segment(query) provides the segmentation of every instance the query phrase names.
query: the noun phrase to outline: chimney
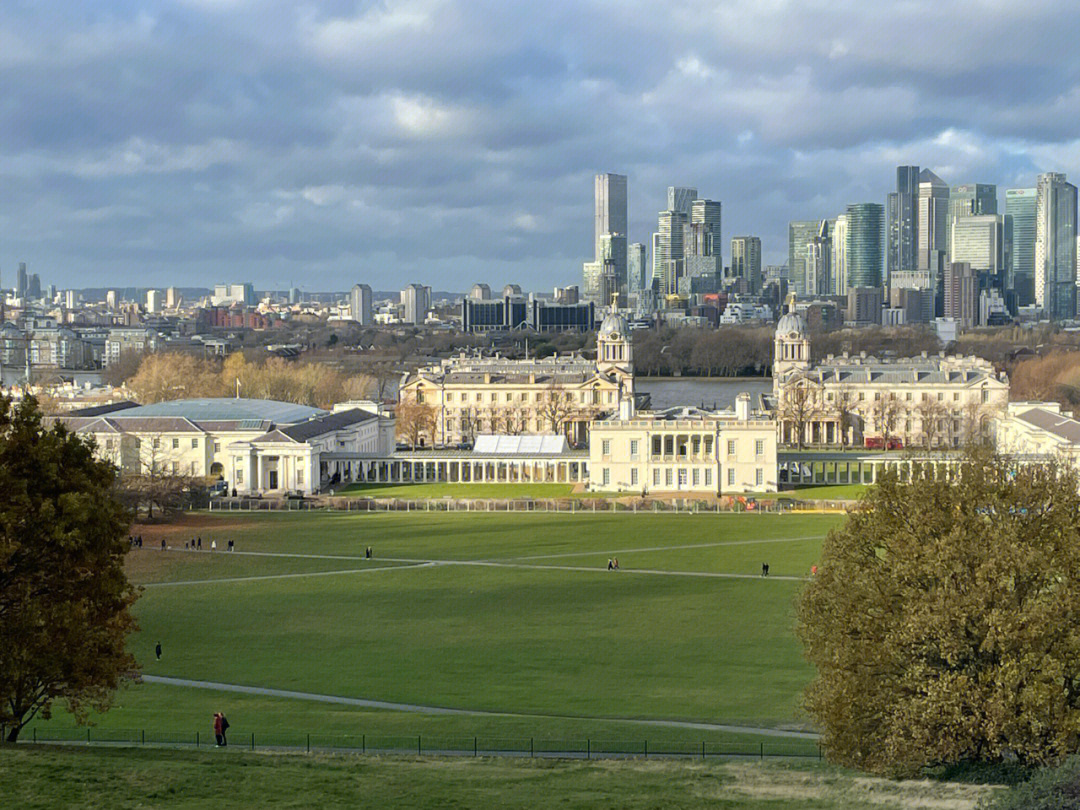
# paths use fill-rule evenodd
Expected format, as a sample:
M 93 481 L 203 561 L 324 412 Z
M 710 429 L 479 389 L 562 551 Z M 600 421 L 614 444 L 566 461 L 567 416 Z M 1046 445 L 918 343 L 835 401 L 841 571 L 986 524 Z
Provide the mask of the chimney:
M 735 403 L 735 413 L 737 421 L 749 421 L 751 410 L 751 402 L 749 393 L 743 392 L 737 395 Z

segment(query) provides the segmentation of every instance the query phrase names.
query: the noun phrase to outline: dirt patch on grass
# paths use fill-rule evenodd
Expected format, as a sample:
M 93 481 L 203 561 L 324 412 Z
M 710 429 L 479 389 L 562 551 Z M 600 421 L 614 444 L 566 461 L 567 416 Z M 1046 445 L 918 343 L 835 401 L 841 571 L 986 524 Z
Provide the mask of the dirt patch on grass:
M 864 776 L 850 776 L 834 770 L 797 770 L 773 764 L 733 763 L 724 768 L 731 779 L 725 782 L 717 797 L 728 791 L 762 799 L 777 800 L 818 800 L 835 802 L 842 806 L 879 808 L 884 810 L 974 810 L 980 800 L 1000 788 L 988 786 L 921 780 L 893 780 Z

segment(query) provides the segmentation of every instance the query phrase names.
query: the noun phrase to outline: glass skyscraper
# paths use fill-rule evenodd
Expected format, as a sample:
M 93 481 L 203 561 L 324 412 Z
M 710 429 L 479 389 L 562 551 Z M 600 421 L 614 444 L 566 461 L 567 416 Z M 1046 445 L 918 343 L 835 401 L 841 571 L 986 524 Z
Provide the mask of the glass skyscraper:
M 1074 319 L 1076 312 L 1077 188 L 1066 181 L 1066 175 L 1059 173 L 1045 173 L 1038 176 L 1036 206 L 1035 275 L 1035 302 L 1051 320 Z
M 1006 229 L 1011 225 L 1011 262 L 1008 274 L 1007 287 L 1016 291 L 1018 305 L 1025 306 L 1034 303 L 1035 249 L 1036 232 L 1037 188 L 1006 189 L 1005 198 Z
M 847 229 L 846 267 L 848 288 L 861 287 L 881 287 L 883 280 L 882 276 L 884 247 L 884 207 L 876 203 L 849 204 L 846 209 Z
M 788 264 L 790 276 L 790 280 L 797 295 L 805 295 L 807 290 L 805 271 L 808 244 L 818 235 L 820 220 L 813 221 L 795 221 L 789 223 L 789 257 Z
M 917 266 L 917 215 L 916 208 L 920 170 L 919 166 L 897 166 L 897 191 L 888 195 L 888 240 L 887 271 L 890 275 L 894 272 L 915 270 Z

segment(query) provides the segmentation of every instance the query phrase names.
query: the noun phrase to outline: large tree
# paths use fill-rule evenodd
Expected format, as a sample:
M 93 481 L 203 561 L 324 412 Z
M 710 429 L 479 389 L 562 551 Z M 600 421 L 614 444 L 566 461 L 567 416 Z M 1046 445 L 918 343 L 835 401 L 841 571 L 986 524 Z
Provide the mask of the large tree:
M 135 659 L 125 651 L 126 636 L 135 626 L 129 609 L 138 594 L 123 572 L 129 518 L 115 495 L 115 467 L 94 457 L 92 446 L 58 424 L 46 430 L 34 398 L 27 398 L 15 409 L 7 399 L 0 399 L 0 724 L 8 741 L 14 742 L 27 722 L 37 714 L 48 717 L 55 702 L 60 701 L 82 721 L 90 709 L 105 710 L 120 681 L 135 674 Z
M 948 480 L 924 476 L 916 463 L 911 484 L 885 474 L 841 527 L 827 537 L 816 575 L 804 589 L 798 608 L 798 633 L 818 676 L 807 689 L 805 705 L 823 733 L 824 750 L 839 763 L 879 773 L 909 775 L 930 764 L 1016 759 L 1029 764 L 1052 762 L 1077 749 L 1080 733 L 1080 483 L 1076 470 L 1046 463 L 1019 466 L 983 448 L 972 450 Z

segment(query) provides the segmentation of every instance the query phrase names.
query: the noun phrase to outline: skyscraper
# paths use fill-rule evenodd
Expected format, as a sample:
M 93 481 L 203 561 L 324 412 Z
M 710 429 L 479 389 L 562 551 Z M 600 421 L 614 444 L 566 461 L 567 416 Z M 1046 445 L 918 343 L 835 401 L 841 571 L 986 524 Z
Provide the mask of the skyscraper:
M 761 241 L 759 237 L 753 236 L 738 236 L 731 239 L 731 275 L 735 278 L 745 279 L 751 294 L 758 294 L 762 286 Z
M 938 176 L 928 169 L 923 169 L 919 177 L 917 205 L 917 269 L 928 269 L 934 266 L 935 258 L 932 254 L 936 251 L 947 254 L 949 215 L 949 187 Z
M 888 195 L 888 240 L 887 273 L 891 276 L 892 272 L 916 270 L 917 265 L 917 238 L 918 232 L 917 201 L 920 170 L 918 166 L 897 166 L 897 191 Z
M 362 326 L 367 326 L 373 324 L 373 294 L 370 286 L 366 284 L 357 284 L 351 289 L 349 306 L 350 318 Z
M 413 283 L 401 290 L 401 301 L 403 309 L 402 320 L 406 323 L 417 325 L 425 324 L 427 311 L 431 308 L 431 288 L 421 284 Z
M 658 285 L 658 292 L 661 296 L 676 293 L 678 280 L 684 273 L 685 245 L 684 239 L 689 215 L 676 210 L 669 210 L 658 213 L 658 230 L 654 239 L 653 275 Z
M 668 188 L 667 194 L 668 206 L 668 210 L 676 211 L 685 214 L 688 218 L 691 213 L 692 204 L 698 197 L 697 189 L 685 187 L 675 187 L 673 186 Z
M 841 214 L 836 218 L 831 231 L 832 255 L 831 261 L 832 293 L 836 295 L 846 296 L 848 285 L 847 245 L 848 223 L 847 214 Z
M 40 278 L 39 274 L 33 273 L 28 275 L 26 297 L 32 300 L 39 300 L 42 296 L 42 292 Z
M 1066 181 L 1065 175 L 1058 173 L 1040 174 L 1037 181 L 1035 263 L 1035 303 L 1053 320 L 1072 319 L 1076 313 L 1077 188 Z
M 1037 208 L 1037 188 L 1022 188 L 1005 190 L 1007 227 L 1011 219 L 1011 259 L 1007 287 L 1016 291 L 1018 305 L 1025 306 L 1034 303 L 1035 251 Z
M 944 275 L 944 317 L 955 319 L 961 328 L 969 328 L 978 324 L 979 276 L 977 269 L 966 262 L 953 262 L 947 265 Z
M 829 295 L 832 289 L 831 272 L 832 249 L 828 221 L 824 219 L 819 226 L 818 232 L 808 243 L 806 249 L 805 280 L 806 288 L 805 292 L 807 296 L 814 296 Z
M 882 205 L 875 203 L 849 204 L 846 209 L 847 229 L 846 262 L 847 285 L 848 289 L 859 287 L 882 287 L 884 224 L 884 210 Z
M 951 187 L 949 194 L 948 212 L 948 245 L 951 246 L 952 224 L 957 218 L 978 215 L 997 214 L 997 186 L 992 184 L 959 184 Z
M 600 278 L 605 272 L 604 263 L 609 260 L 614 262 L 613 268 L 620 290 L 625 289 L 627 280 L 627 179 L 624 175 L 607 173 L 595 175 L 594 184 L 594 259 L 583 266 L 583 292 L 586 297 L 596 301 L 600 293 L 598 286 Z
M 723 269 L 721 243 L 722 204 L 718 201 L 698 199 L 692 201 L 689 222 L 684 239 L 684 251 L 685 275 L 698 278 L 714 278 L 718 285 Z
M 969 264 L 975 271 L 986 275 L 993 286 L 1002 290 L 1006 275 L 1005 216 L 995 214 L 968 215 L 961 214 L 951 222 L 951 248 L 952 264 L 963 263 Z
M 630 292 L 637 292 L 650 288 L 650 282 L 647 259 L 647 247 L 642 243 L 634 243 L 628 246 L 627 256 L 628 278 L 628 287 Z
M 804 295 L 806 291 L 806 284 L 805 273 L 807 244 L 817 235 L 820 225 L 820 220 L 813 221 L 794 221 L 789 223 L 789 252 L 788 265 L 790 277 L 790 281 L 797 295 Z
M 21 299 L 25 297 L 28 287 L 28 278 L 25 262 L 20 262 L 18 267 L 15 290 L 15 297 Z

